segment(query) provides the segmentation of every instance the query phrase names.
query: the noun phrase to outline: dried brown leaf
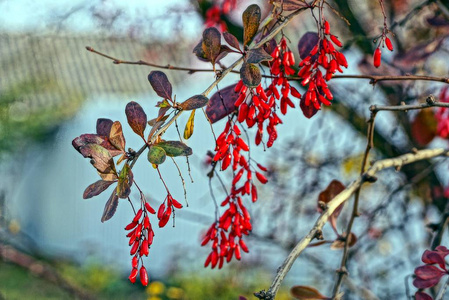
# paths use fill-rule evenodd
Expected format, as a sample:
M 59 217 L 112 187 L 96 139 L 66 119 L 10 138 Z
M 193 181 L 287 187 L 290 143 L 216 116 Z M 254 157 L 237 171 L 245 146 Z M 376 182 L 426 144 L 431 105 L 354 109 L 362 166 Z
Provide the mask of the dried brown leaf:
M 290 291 L 291 291 L 292 296 L 297 299 L 304 300 L 316 300 L 329 299 L 329 298 L 323 295 L 316 289 L 312 287 L 306 286 L 301 286 L 297 285 L 299 286 L 293 286 Z
M 243 42 L 244 46 L 248 45 L 252 40 L 256 34 L 258 30 L 260 23 L 261 15 L 261 11 L 260 7 L 256 4 L 251 4 L 253 5 L 248 6 L 246 10 L 243 12 L 242 19 L 243 23 L 244 35 Z
M 209 99 L 203 95 L 196 95 L 191 97 L 177 106 L 183 110 L 192 110 L 203 107 L 204 106 L 208 103 Z
M 120 122 L 119 121 L 115 121 L 111 126 L 111 130 L 109 134 L 109 140 L 112 145 L 118 149 L 124 152 L 125 152 L 125 146 L 126 142 L 123 133 L 122 127 Z
M 254 88 L 258 86 L 260 84 L 261 80 L 261 74 L 260 70 L 256 65 L 248 63 L 243 63 L 241 68 L 240 71 L 240 77 L 245 85 L 246 86 L 250 88 Z
M 103 214 L 101 220 L 101 222 L 104 222 L 112 218 L 116 211 L 118 204 L 118 197 L 116 193 L 116 192 L 115 188 L 105 206 Z
M 83 198 L 86 199 L 87 199 L 91 198 L 100 194 L 107 189 L 110 185 L 114 183 L 116 181 L 110 181 L 100 180 L 93 183 L 86 188 L 83 194 Z

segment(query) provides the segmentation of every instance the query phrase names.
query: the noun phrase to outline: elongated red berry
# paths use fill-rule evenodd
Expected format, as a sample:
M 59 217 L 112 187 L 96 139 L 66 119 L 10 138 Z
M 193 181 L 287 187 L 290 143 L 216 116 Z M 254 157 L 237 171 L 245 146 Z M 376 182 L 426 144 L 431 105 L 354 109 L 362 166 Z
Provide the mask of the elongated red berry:
M 268 181 L 268 179 L 262 174 L 258 172 L 256 172 L 256 176 L 259 181 L 263 184 L 267 183 Z
M 393 46 L 390 39 L 387 37 L 385 39 L 385 43 L 387 47 L 390 51 L 393 51 Z
M 145 204 L 145 206 L 146 210 L 151 214 L 155 214 L 155 211 L 147 201 Z
M 148 275 L 145 267 L 143 265 L 140 269 L 140 280 L 143 286 L 147 286 L 148 284 Z
M 325 20 L 324 25 L 324 33 L 326 34 L 330 34 L 330 26 L 327 20 L 326 22 Z
M 180 209 L 183 207 L 182 204 L 177 201 L 178 200 L 172 199 L 172 203 L 175 208 Z
M 373 61 L 373 65 L 377 68 L 381 65 L 381 50 L 378 46 L 378 49 L 377 47 L 374 53 Z
M 138 272 L 138 269 L 137 268 L 133 268 L 128 278 L 129 278 L 129 280 L 133 283 L 135 283 Z

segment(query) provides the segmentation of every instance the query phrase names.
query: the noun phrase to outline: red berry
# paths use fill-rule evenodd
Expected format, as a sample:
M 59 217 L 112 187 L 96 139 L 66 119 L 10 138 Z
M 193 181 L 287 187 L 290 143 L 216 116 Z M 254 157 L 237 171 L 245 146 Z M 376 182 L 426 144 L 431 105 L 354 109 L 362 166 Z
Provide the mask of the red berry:
M 143 286 L 147 286 L 148 284 L 148 275 L 146 270 L 144 266 L 143 265 L 140 269 L 140 280 Z
M 267 183 L 268 181 L 268 179 L 262 174 L 258 172 L 256 172 L 256 176 L 259 181 L 263 184 Z
M 128 278 L 129 278 L 129 280 L 133 283 L 135 283 L 138 272 L 138 269 L 137 268 L 133 268 L 133 271 L 132 269 L 131 273 Z
M 390 39 L 387 37 L 385 39 L 385 43 L 387 47 L 390 51 L 393 51 L 393 46 Z
M 326 22 L 325 20 L 324 25 L 324 33 L 326 34 L 330 34 L 330 26 L 327 20 Z
M 381 65 L 381 50 L 378 46 L 378 49 L 377 47 L 374 53 L 373 61 L 373 65 L 377 68 Z

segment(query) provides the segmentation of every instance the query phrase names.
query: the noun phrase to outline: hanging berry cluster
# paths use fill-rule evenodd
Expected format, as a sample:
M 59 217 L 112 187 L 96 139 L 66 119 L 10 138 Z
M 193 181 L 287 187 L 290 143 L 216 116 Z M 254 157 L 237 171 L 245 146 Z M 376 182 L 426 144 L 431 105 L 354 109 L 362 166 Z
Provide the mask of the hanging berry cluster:
M 149 218 L 149 214 L 154 214 L 155 212 L 148 202 L 141 201 L 141 207 L 135 215 L 131 223 L 124 228 L 129 231 L 127 235 L 129 238 L 129 245 L 131 246 L 130 255 L 132 255 L 132 270 L 129 279 L 132 283 L 135 283 L 137 274 L 140 273 L 140 280 L 143 286 L 148 285 L 148 275 L 146 269 L 143 264 L 142 256 L 148 256 L 150 247 L 153 242 L 154 234 Z M 140 271 L 138 273 L 139 266 L 141 263 Z
M 240 261 L 241 255 L 241 250 L 248 252 L 248 248 L 243 240 L 243 235 L 248 235 L 252 228 L 250 215 L 243 203 L 242 197 L 246 195 L 251 196 L 252 202 L 257 201 L 257 188 L 253 181 L 253 174 L 263 184 L 267 183 L 267 178 L 260 172 L 255 170 L 251 163 L 249 156 L 249 147 L 245 141 L 241 138 L 241 131 L 238 124 L 230 116 L 224 130 L 217 139 L 216 146 L 216 153 L 213 160 L 214 169 L 221 161 L 221 170 L 226 170 L 230 165 L 233 172 L 233 178 L 229 195 L 226 198 L 221 204 L 222 207 L 228 207 L 218 220 L 213 223 L 203 238 L 202 247 L 211 242 L 212 244 L 212 250 L 206 260 L 205 267 L 210 265 L 214 269 L 217 265 L 220 269 L 223 265 L 224 261 L 230 262 L 233 256 Z M 258 168 L 263 171 L 267 169 L 257 163 Z M 244 153 L 248 153 L 248 159 L 245 157 Z M 248 119 L 244 118 L 242 122 Z
M 387 37 L 387 34 L 391 33 L 387 25 L 387 19 L 384 6 L 383 4 L 383 0 L 379 0 L 379 2 L 382 12 L 384 19 L 384 21 L 382 33 L 379 39 L 379 42 L 376 49 L 375 50 L 373 56 L 373 64 L 376 68 L 380 67 L 381 63 L 381 47 L 383 48 L 386 46 L 388 50 L 393 51 L 394 49 L 391 41 L 389 37 Z M 377 40 L 373 41 L 377 43 Z
M 176 200 L 172 197 L 172 196 L 169 191 L 165 199 L 161 204 L 158 210 L 157 216 L 159 220 L 159 227 L 161 228 L 165 226 L 169 220 L 171 216 L 173 212 L 173 219 L 175 212 L 174 208 L 180 209 L 182 208 L 182 204 L 181 204 Z
M 308 55 L 299 63 L 299 69 L 298 76 L 302 79 L 301 84 L 308 87 L 304 99 L 304 105 L 307 107 L 313 106 L 314 109 L 319 110 L 322 104 L 330 106 L 333 96 L 328 87 L 327 83 L 337 71 L 341 73 L 343 72 L 342 67 L 348 68 L 347 61 L 343 53 L 336 50 L 335 46 L 342 47 L 342 44 L 336 35 L 331 34 L 329 22 L 323 19 L 324 23 L 320 28 L 320 32 L 317 44 L 312 49 Z M 321 73 L 324 68 L 325 74 Z
M 272 98 L 280 99 L 280 109 L 282 114 L 286 115 L 288 106 L 294 108 L 295 106 L 289 97 L 289 94 L 299 99 L 301 98 L 301 94 L 292 86 L 289 83 L 287 77 L 293 75 L 296 71 L 291 67 L 295 65 L 295 59 L 293 53 L 288 47 L 286 38 L 282 37 L 279 44 L 275 48 L 271 54 L 273 60 L 271 63 L 270 71 L 273 78 L 271 83 L 267 89 L 267 95 L 271 97 L 270 102 Z M 281 89 L 281 95 L 278 90 L 279 86 Z

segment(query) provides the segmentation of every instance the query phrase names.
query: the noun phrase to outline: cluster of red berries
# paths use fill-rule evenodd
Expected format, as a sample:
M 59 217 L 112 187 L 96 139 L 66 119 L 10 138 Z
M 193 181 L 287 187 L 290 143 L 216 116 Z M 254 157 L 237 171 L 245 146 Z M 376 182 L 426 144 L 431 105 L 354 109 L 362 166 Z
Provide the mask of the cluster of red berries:
M 230 165 L 234 173 L 230 193 L 221 204 L 222 207 L 228 207 L 218 220 L 213 223 L 203 238 L 202 247 L 212 241 L 212 250 L 205 262 L 205 268 L 210 264 L 213 269 L 218 265 L 220 269 L 223 265 L 224 261 L 230 262 L 233 256 L 240 261 L 241 255 L 241 250 L 248 252 L 246 245 L 243 240 L 243 235 L 248 235 L 252 228 L 249 213 L 243 203 L 242 197 L 246 195 L 250 196 L 253 202 L 257 201 L 257 188 L 253 181 L 253 174 L 264 185 L 268 180 L 260 171 L 256 171 L 242 152 L 249 152 L 249 147 L 241 137 L 241 131 L 238 124 L 231 118 L 229 118 L 224 130 L 217 139 L 216 146 L 216 153 L 212 159 L 215 164 L 221 162 L 221 169 L 226 170 Z M 267 171 L 267 169 L 259 164 L 256 164 L 261 171 Z M 242 121 L 247 120 L 246 116 Z
M 173 217 L 174 215 L 174 210 L 175 208 L 180 209 L 183 207 L 178 201 L 174 199 L 170 193 L 168 193 L 165 199 L 161 204 L 158 210 L 157 217 L 159 221 L 159 227 L 161 228 L 165 226 L 170 218 L 170 217 L 173 211 Z
M 393 51 L 394 49 L 391 40 L 384 34 L 383 34 L 380 41 L 378 46 L 375 50 L 373 57 L 373 64 L 377 69 L 381 64 L 381 45 L 382 47 L 382 48 L 386 46 L 388 50 Z
M 260 84 L 255 88 L 248 89 L 243 83 L 242 81 L 239 81 L 235 88 L 235 92 L 239 92 L 239 96 L 234 105 L 239 109 L 237 121 L 241 123 L 246 122 L 249 128 L 250 128 L 257 124 L 257 130 L 255 138 L 255 144 L 259 145 L 262 141 L 264 130 L 264 124 L 266 120 L 268 123 L 266 127 L 268 135 L 267 147 L 271 147 L 277 138 L 277 133 L 276 126 L 282 122 L 275 112 L 275 99 L 279 99 L 280 95 L 277 91 L 269 97 Z
M 289 97 L 290 93 L 294 97 L 300 99 L 301 95 L 294 87 L 290 85 L 286 77 L 294 74 L 295 72 L 292 66 L 295 65 L 295 59 L 292 51 L 288 48 L 286 38 L 282 37 L 279 44 L 275 48 L 271 54 L 273 59 L 270 68 L 271 75 L 275 77 L 267 89 L 267 94 L 269 97 L 273 97 L 279 100 L 280 98 L 280 109 L 282 114 L 286 115 L 288 106 L 294 108 L 295 106 Z M 280 86 L 281 93 L 277 90 Z
M 348 63 L 343 53 L 336 50 L 335 46 L 342 47 L 342 44 L 338 38 L 330 33 L 330 26 L 327 20 L 324 23 L 321 29 L 321 33 L 318 43 L 312 49 L 309 55 L 302 60 L 299 64 L 300 69 L 297 75 L 302 78 L 301 84 L 308 87 L 304 99 L 304 104 L 308 107 L 312 105 L 317 111 L 321 108 L 321 104 L 330 105 L 330 101 L 334 98 L 328 87 L 327 83 L 337 71 L 341 73 L 343 72 L 342 67 L 348 68 Z M 326 71 L 324 75 L 320 68 L 320 67 Z
M 223 20 L 223 15 L 227 15 L 230 11 L 236 7 L 236 0 L 225 0 L 220 3 L 214 3 L 214 5 L 206 11 L 206 18 L 205 23 L 206 27 L 216 27 L 221 31 L 223 32 L 227 30 L 227 28 L 226 24 Z M 215 1 L 213 2 L 217 2 L 219 1 Z
M 218 264 L 218 268 L 221 269 L 225 261 L 230 262 L 234 256 L 237 260 L 241 260 L 241 250 L 248 253 L 248 249 L 243 239 L 243 235 L 248 235 L 252 228 L 250 221 L 250 215 L 242 202 L 242 198 L 237 196 L 233 198 L 229 197 L 222 203 L 222 206 L 229 205 L 229 207 L 221 217 L 218 222 L 213 223 L 202 239 L 202 247 L 212 241 L 212 250 L 205 262 L 204 266 L 208 268 L 209 264 L 213 270 Z
M 135 283 L 138 273 L 140 273 L 140 280 L 143 286 L 148 285 L 148 275 L 146 269 L 143 265 L 143 261 L 141 258 L 149 255 L 149 249 L 153 241 L 154 233 L 149 218 L 149 214 L 155 214 L 155 210 L 146 202 L 142 203 L 142 207 L 138 210 L 131 223 L 126 226 L 125 229 L 130 232 L 126 235 L 129 237 L 129 245 L 131 246 L 130 255 L 132 255 L 132 270 L 129 279 L 132 283 Z M 141 265 L 139 272 L 139 261 Z

